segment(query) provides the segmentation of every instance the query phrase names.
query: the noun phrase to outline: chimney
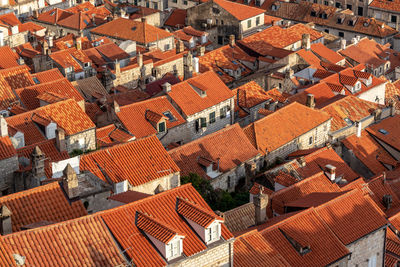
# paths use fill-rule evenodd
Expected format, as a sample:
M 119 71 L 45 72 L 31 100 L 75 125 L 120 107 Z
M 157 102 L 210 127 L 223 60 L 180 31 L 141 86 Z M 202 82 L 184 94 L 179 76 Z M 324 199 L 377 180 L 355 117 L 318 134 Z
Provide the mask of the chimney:
M 197 49 L 197 57 L 199 57 L 204 56 L 205 52 L 205 47 L 203 46 L 198 46 Z
M 63 171 L 63 177 L 62 184 L 65 191 L 68 195 L 69 198 L 72 198 L 76 196 L 74 193 L 75 193 L 77 188 L 78 188 L 78 180 L 77 175 L 75 171 L 69 163 L 68 163 L 64 170 Z
M 232 47 L 236 46 L 235 45 L 235 35 L 231 34 L 229 37 L 229 45 Z
M 362 125 L 361 121 L 357 121 L 356 124 L 356 128 L 357 126 L 356 131 L 356 135 L 357 137 L 361 137 Z
M 335 178 L 336 171 L 336 167 L 332 165 L 329 164 L 325 166 L 325 174 L 329 177 L 331 181 L 335 181 L 336 177 Z
M 162 88 L 164 93 L 166 94 L 171 91 L 171 84 L 167 82 L 163 84 L 162 83 Z
M 137 62 L 139 66 L 140 69 L 143 65 L 143 55 L 139 52 L 137 56 Z
M 176 48 L 176 53 L 178 54 L 183 52 L 184 50 L 184 44 L 182 40 L 179 40 L 177 45 Z
M 382 201 L 384 206 L 386 210 L 390 209 L 393 201 L 392 198 L 393 197 L 389 194 L 387 194 L 383 196 Z
M 390 112 L 390 116 L 395 116 L 396 112 L 396 107 L 395 102 L 392 98 L 390 102 L 389 101 Z
M 82 50 L 82 42 L 81 38 L 77 38 L 76 41 L 76 49 L 78 50 Z
M 193 70 L 195 73 L 199 73 L 199 59 L 198 57 L 194 57 L 193 60 Z
M 63 129 L 59 128 L 56 131 L 56 146 L 59 151 L 59 152 L 63 152 L 67 151 L 65 139 L 65 131 Z
M 1 114 L 0 116 L 0 133 L 1 137 L 9 136 L 8 135 L 8 125 L 5 119 Z
M 114 112 L 116 113 L 120 112 L 120 107 L 116 100 L 114 100 L 113 104 L 114 108 Z
M 302 35 L 302 48 L 308 51 L 309 51 L 311 47 L 310 34 L 306 33 Z
M 262 191 L 264 191 L 264 187 L 262 186 L 260 186 L 259 190 L 260 190 L 258 194 L 253 198 L 253 202 L 255 206 L 255 221 L 257 225 L 261 224 L 265 222 L 267 218 L 267 208 L 269 201 L 269 196 Z
M 315 106 L 315 99 L 313 94 L 307 94 L 306 106 L 312 108 L 312 110 Z
M 2 205 L 0 209 L 1 230 L 1 234 L 4 235 L 11 234 L 12 232 L 12 222 L 11 217 L 12 213 L 8 208 L 6 205 Z
M 119 60 L 116 60 L 115 63 L 115 74 L 118 78 L 120 76 L 121 72 L 120 68 L 120 64 Z
M 341 37 L 340 44 L 340 49 L 342 50 L 346 49 L 346 39 L 342 38 Z
M 374 110 L 373 115 L 374 113 L 374 120 L 377 121 L 381 120 L 381 118 L 382 110 L 380 108 L 376 108 L 378 109 Z
M 184 80 L 186 80 L 192 78 L 193 74 L 193 60 L 191 52 L 189 52 L 189 53 L 185 55 L 183 59 L 184 67 Z
M 45 156 L 44 154 L 38 146 L 36 146 L 33 151 L 31 155 L 32 170 L 32 174 L 36 179 L 36 185 L 39 186 L 42 179 L 46 177 L 45 174 Z

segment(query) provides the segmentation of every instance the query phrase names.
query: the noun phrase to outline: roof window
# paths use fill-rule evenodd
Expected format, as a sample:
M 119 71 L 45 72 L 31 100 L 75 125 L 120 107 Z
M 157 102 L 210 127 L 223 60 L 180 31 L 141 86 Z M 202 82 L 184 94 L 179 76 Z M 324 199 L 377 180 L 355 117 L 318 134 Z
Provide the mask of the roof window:
M 170 122 L 172 122 L 176 121 L 176 119 L 172 114 L 170 111 L 165 111 L 167 112 L 163 112 L 163 115 L 167 117 Z
M 34 80 L 35 84 L 39 84 L 41 82 L 36 78 L 38 77 L 33 77 L 33 82 Z
M 386 130 L 384 129 L 379 129 L 378 131 L 383 134 L 386 135 L 390 133 Z

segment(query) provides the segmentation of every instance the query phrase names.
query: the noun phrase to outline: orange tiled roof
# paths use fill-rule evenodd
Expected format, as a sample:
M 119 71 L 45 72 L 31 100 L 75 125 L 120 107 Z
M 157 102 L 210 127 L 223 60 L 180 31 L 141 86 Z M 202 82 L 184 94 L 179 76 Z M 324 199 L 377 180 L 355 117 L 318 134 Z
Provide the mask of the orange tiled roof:
M 324 266 L 329 265 L 351 253 L 346 247 L 329 228 L 324 221 L 315 210 L 312 208 L 305 211 L 298 213 L 263 230 L 260 233 L 275 250 L 278 251 L 291 266 Z M 306 249 L 302 255 L 287 239 L 294 240 L 301 248 Z M 308 246 L 309 252 L 305 251 Z
M 40 186 L 35 188 L 12 194 L 6 196 L 0 197 L 0 205 L 6 205 L 8 209 L 12 212 L 12 228 L 13 232 L 20 231 L 22 226 L 43 221 L 58 222 L 64 221 L 80 217 L 86 215 L 87 213 L 81 201 L 77 201 L 70 203 L 62 189 L 58 183 L 51 183 L 46 185 Z
M 119 112 L 116 114 L 121 123 L 125 126 L 125 128 L 137 138 L 140 138 L 159 133 L 155 125 L 161 118 L 166 118 L 166 123 L 167 129 L 170 129 L 186 122 L 186 121 L 177 111 L 167 99 L 165 96 L 162 96 L 146 100 L 121 107 Z M 149 117 L 149 114 L 152 112 L 157 114 L 157 118 L 154 123 L 153 123 Z M 164 113 L 169 112 L 174 118 L 170 120 Z
M 375 137 L 384 142 L 388 144 L 392 147 L 400 151 L 400 138 L 398 138 L 400 135 L 400 127 L 398 127 L 400 124 L 400 115 L 395 115 L 397 116 L 387 118 L 376 124 L 370 126 L 370 127 L 366 128 L 367 132 L 371 134 Z M 382 130 L 387 132 L 383 133 L 382 134 Z
M 165 222 L 160 222 L 156 219 L 146 214 L 139 211 L 137 211 L 136 214 L 135 221 L 137 228 L 141 230 L 162 242 L 163 243 L 167 244 L 168 243 L 178 234 L 177 230 L 171 229 L 167 223 Z
M 16 155 L 16 151 L 13 145 L 12 144 L 11 139 L 7 136 L 3 137 L 0 137 L 0 160 L 10 158 Z
M 125 205 L 99 214 L 102 218 L 116 239 L 136 266 L 163 266 L 167 264 L 154 247 L 142 233 L 138 229 L 132 217 L 138 211 L 149 214 L 160 222 L 165 222 L 172 227 L 180 232 L 184 236 L 183 243 L 183 253 L 188 257 L 205 250 L 206 248 L 205 244 L 193 230 L 182 216 L 176 210 L 177 198 L 187 199 L 207 212 L 213 215 L 213 212 L 200 195 L 190 184 L 187 184 Z M 227 230 L 226 226 L 222 224 L 221 231 L 223 240 L 229 240 L 234 236 Z
M 373 8 L 377 8 L 384 11 L 389 11 L 400 12 L 400 1 L 396 0 L 391 1 L 389 2 L 382 0 L 374 0 L 368 5 Z
M 59 65 L 63 68 L 73 67 L 74 72 L 79 72 L 83 71 L 82 67 L 78 60 L 83 64 L 84 63 L 91 63 L 91 62 L 90 58 L 85 55 L 81 50 L 77 50 L 76 48 L 69 48 L 71 49 L 62 50 L 55 52 L 50 55 L 51 59 L 53 60 Z
M 36 33 L 37 31 L 45 29 L 45 28 L 33 22 L 26 22 L 24 23 L 19 25 L 19 32 L 23 32 L 28 31 L 32 33 Z
M 237 266 L 247 267 L 260 266 L 291 266 L 274 247 L 274 246 L 265 239 L 257 230 L 254 230 L 237 237 L 235 237 L 234 248 L 234 265 Z
M 88 170 L 108 183 L 109 178 L 113 183 L 117 183 L 126 180 L 133 186 L 138 186 L 176 172 L 180 171 L 178 167 L 168 154 L 156 136 L 152 136 L 146 138 L 100 150 L 81 157 L 80 166 L 80 170 Z M 106 173 L 106 178 L 103 173 Z
M 266 11 L 265 10 L 250 6 L 236 3 L 231 1 L 221 0 L 213 0 L 213 3 L 215 3 L 224 9 L 233 16 L 240 21 L 245 20 L 264 13 Z
M 102 219 L 96 216 L 86 216 L 81 218 L 21 232 L 5 236 L 4 242 L 9 248 L 11 252 L 22 255 L 26 257 L 25 265 L 32 266 L 96 266 L 113 266 L 124 265 L 126 261 Z M 48 201 L 46 206 L 50 206 L 51 200 Z
M 321 43 L 313 43 L 315 44 L 311 44 L 311 51 L 323 59 L 324 59 L 333 64 L 336 64 L 344 60 L 344 57 L 342 56 L 338 53 L 330 49 L 323 44 Z
M 214 72 L 209 71 L 177 84 L 173 85 L 168 95 L 177 105 L 183 112 L 186 116 L 190 116 L 216 105 L 233 97 L 233 93 L 229 89 Z M 192 86 L 206 90 L 206 96 L 202 97 L 195 90 Z
M 246 127 L 245 128 L 245 132 L 248 136 L 250 140 L 254 139 L 257 149 L 263 154 L 271 152 L 286 144 L 296 138 L 302 135 L 329 120 L 330 116 L 324 112 L 312 109 L 298 103 L 294 102 L 255 122 Z M 274 131 L 273 135 L 269 134 Z M 256 139 L 252 138 L 253 135 Z
M 165 22 L 164 25 L 172 27 L 181 27 L 185 25 L 186 13 L 186 9 L 174 9 L 171 14 Z
M 375 141 L 373 137 L 368 134 L 367 131 L 363 130 L 360 137 L 357 137 L 355 134 L 348 137 L 342 141 L 343 145 L 348 149 L 352 150 L 355 156 L 373 173 L 377 175 L 387 170 L 383 165 L 390 163 L 394 166 L 397 165 L 395 159 L 390 156 L 390 154 Z
M 7 266 L 13 267 L 17 267 L 15 260 L 12 255 L 11 251 L 8 245 L 4 243 L 3 237 L 0 237 L 0 262 L 1 262 Z
M 386 225 L 387 223 L 383 213 L 370 197 L 359 190 L 355 189 L 324 204 L 316 208 L 316 210 L 319 215 L 340 240 L 346 245 L 347 245 Z
M 38 72 L 34 74 L 32 74 L 32 78 L 36 77 L 36 78 L 39 82 L 40 83 L 45 83 L 57 80 L 64 78 L 64 77 L 61 73 L 61 72 L 56 68 L 53 69 L 41 72 Z
M 283 214 L 285 212 L 284 210 L 285 204 L 298 200 L 312 193 L 321 192 L 340 192 L 338 185 L 334 184 L 325 176 L 323 172 L 319 172 L 307 178 L 288 187 L 275 192 L 271 195 L 272 201 L 272 209 L 279 214 Z
M 251 81 L 231 91 L 235 94 L 235 111 L 241 107 L 242 108 L 250 108 L 255 106 L 272 98 L 269 96 L 267 91 L 266 91 L 254 81 Z
M 4 25 L 9 25 L 13 26 L 20 25 L 21 23 L 13 12 L 9 12 L 11 13 L 5 13 L 7 14 L 0 15 L 0 19 L 1 23 L 6 24 Z
M 4 46 L 0 47 L 0 69 L 5 69 L 14 67 L 18 67 L 19 65 L 17 62 L 17 61 L 19 57 L 17 54 L 18 53 L 13 52 L 9 46 Z
M 210 224 L 216 220 L 224 221 L 223 220 L 223 219 L 215 214 L 215 213 L 205 209 L 187 200 L 180 198 L 178 198 L 177 202 L 177 206 L 176 208 L 178 213 L 188 219 L 192 221 L 205 228 L 207 228 Z
M 41 107 L 34 110 L 9 117 L 6 120 L 10 128 L 11 127 L 24 133 L 25 144 L 28 145 L 43 141 L 46 139 L 42 132 L 40 132 L 38 127 L 34 123 L 32 119 L 33 115 L 36 114 L 49 118 L 65 131 L 66 135 L 73 135 L 91 129 L 95 128 L 95 125 L 74 100 L 69 99 L 64 101 L 59 102 Z
M 127 19 L 121 18 L 112 21 L 104 24 L 95 28 L 90 32 L 93 34 L 103 35 L 118 39 L 125 40 L 132 40 L 137 42 L 141 44 L 147 44 L 155 41 L 164 39 L 172 36 L 172 34 L 166 31 L 151 25 L 141 22 L 134 21 Z M 116 32 L 115 29 L 120 29 Z
M 115 144 L 124 143 L 129 141 L 135 138 L 136 137 L 131 134 L 130 134 L 124 130 L 116 127 L 114 124 L 109 125 L 98 129 L 96 129 L 96 133 L 97 143 L 99 147 L 102 147 L 111 146 Z
M 55 102 L 56 102 L 70 98 L 74 99 L 77 102 L 85 100 L 83 98 L 71 83 L 65 78 L 60 79 L 45 83 L 41 83 L 31 86 L 23 88 L 16 90 L 16 93 L 19 97 L 24 105 L 30 110 L 40 107 L 40 99 L 44 101 L 43 94 L 45 93 L 54 95 L 50 100 L 47 96 L 46 101 L 48 103 L 55 103 L 51 99 L 56 98 Z
M 350 125 L 345 121 L 346 118 L 354 122 L 358 121 L 362 119 L 371 115 L 373 111 L 380 107 L 380 105 L 376 103 L 367 101 L 351 95 L 341 98 L 333 103 L 328 105 L 321 109 L 327 113 L 332 117 L 331 126 L 331 131 L 337 131 Z
M 227 172 L 242 163 L 257 156 L 259 153 L 248 141 L 245 135 L 239 125 L 235 124 L 219 131 L 196 140 L 169 151 L 169 153 L 180 168 L 182 177 L 191 173 L 196 173 L 205 178 L 208 178 L 207 174 L 199 163 L 198 160 L 199 157 L 204 157 L 216 163 L 219 161 L 219 170 L 222 172 Z
M 385 175 L 381 175 L 369 181 L 367 185 L 371 193 L 369 194 L 370 196 L 384 213 L 389 217 L 394 214 L 398 213 L 400 210 L 400 199 L 396 194 L 390 184 L 386 181 L 386 177 L 383 176 Z M 385 204 L 383 201 L 385 195 L 390 195 L 392 199 L 392 201 L 389 209 L 385 208 Z
M 397 111 L 399 112 L 400 110 L 400 80 L 398 80 L 394 82 L 393 83 L 389 82 L 386 84 L 385 97 L 385 104 L 387 105 L 391 102 L 389 101 L 394 101 L 394 105 Z

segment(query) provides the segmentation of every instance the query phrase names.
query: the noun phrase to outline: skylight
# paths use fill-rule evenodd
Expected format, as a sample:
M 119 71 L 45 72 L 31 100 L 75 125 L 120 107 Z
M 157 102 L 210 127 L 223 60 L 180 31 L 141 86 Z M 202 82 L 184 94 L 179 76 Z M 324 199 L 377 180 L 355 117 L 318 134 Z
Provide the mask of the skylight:
M 38 77 L 33 77 L 33 82 L 34 80 L 35 84 L 39 84 L 41 82 L 36 78 Z
M 85 18 L 84 22 L 88 27 L 89 23 L 88 22 Z
M 215 72 L 221 76 L 223 76 L 223 73 L 220 71 Z
M 383 134 L 386 135 L 389 133 L 389 132 L 384 129 L 379 129 L 378 131 Z
M 176 121 L 176 119 L 172 114 L 170 111 L 165 111 L 167 112 L 163 112 L 163 115 L 167 117 L 170 122 L 172 122 Z

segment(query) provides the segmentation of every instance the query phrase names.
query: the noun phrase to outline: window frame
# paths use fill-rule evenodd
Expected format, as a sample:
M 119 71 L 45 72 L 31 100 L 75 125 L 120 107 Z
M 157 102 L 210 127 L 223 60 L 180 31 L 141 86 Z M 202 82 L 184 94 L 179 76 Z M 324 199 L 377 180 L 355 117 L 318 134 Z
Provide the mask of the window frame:
M 210 113 L 209 114 L 209 124 L 215 123 L 216 121 L 216 112 L 214 111 Z

